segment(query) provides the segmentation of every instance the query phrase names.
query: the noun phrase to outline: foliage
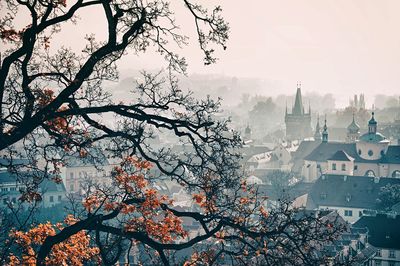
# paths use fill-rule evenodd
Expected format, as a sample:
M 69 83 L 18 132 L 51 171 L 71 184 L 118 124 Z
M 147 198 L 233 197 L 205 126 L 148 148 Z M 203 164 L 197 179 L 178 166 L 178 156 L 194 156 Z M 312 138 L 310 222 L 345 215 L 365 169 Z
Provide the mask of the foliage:
M 390 210 L 391 207 L 396 204 L 400 202 L 400 185 L 398 184 L 388 184 L 380 189 L 379 195 L 377 201 L 378 206 L 383 209 L 386 210 Z
M 216 119 L 220 112 L 220 102 L 208 98 L 197 101 L 191 93 L 180 90 L 175 74 L 186 72 L 186 60 L 174 52 L 174 47 L 188 44 L 188 38 L 181 33 L 169 2 L 161 0 L 143 1 L 120 0 L 32 1 L 18 1 L 6 0 L 0 3 L 8 10 L 0 19 L 0 37 L 4 44 L 0 74 L 0 150 L 3 158 L 2 165 L 17 175 L 21 194 L 20 203 L 33 205 L 31 213 L 35 213 L 35 204 L 43 198 L 37 187 L 47 178 L 59 184 L 61 169 L 71 157 L 99 164 L 99 150 L 109 158 L 120 160 L 112 174 L 109 187 L 93 183 L 87 184 L 81 194 L 74 195 L 75 200 L 82 199 L 82 208 L 66 218 L 65 224 L 41 223 L 27 229 L 29 218 L 25 220 L 9 234 L 10 240 L 2 252 L 1 263 L 46 265 L 61 264 L 82 264 L 99 256 L 103 264 L 112 265 L 134 245 L 141 246 L 153 259 L 152 263 L 169 265 L 176 251 L 191 248 L 196 250 L 186 263 L 221 264 L 228 262 L 235 264 L 248 264 L 253 261 L 262 264 L 315 264 L 322 259 L 316 255 L 322 244 L 334 240 L 344 229 L 342 225 L 334 226 L 337 217 L 332 220 L 305 213 L 290 207 L 290 202 L 282 201 L 273 209 L 265 209 L 265 199 L 259 197 L 257 190 L 242 182 L 239 163 L 241 140 L 237 133 L 229 128 L 229 120 Z M 167 60 L 167 73 L 150 74 L 144 73 L 124 102 L 115 103 L 111 94 L 103 89 L 104 81 L 116 81 L 118 77 L 116 62 L 129 51 L 139 55 L 154 47 Z M 215 63 L 214 51 L 217 47 L 226 48 L 229 27 L 220 14 L 220 7 L 209 10 L 193 1 L 181 1 L 192 18 L 205 65 Z M 99 42 L 93 35 L 87 36 L 82 51 L 78 52 L 66 47 L 52 47 L 52 40 L 67 22 L 78 23 L 77 14 L 89 15 L 91 7 L 100 9 L 107 26 L 107 39 Z M 155 185 L 164 176 L 177 183 L 192 197 L 194 206 L 190 210 L 177 208 L 168 197 L 161 195 Z M 178 152 L 166 146 L 158 147 L 152 144 L 153 139 L 162 136 L 181 146 L 184 151 Z M 16 28 L 16 17 L 22 9 L 28 12 L 30 23 L 21 29 Z M 195 236 L 189 234 L 183 220 L 189 220 L 200 228 Z M 24 157 L 29 163 L 15 164 L 15 159 Z M 153 166 L 159 175 L 150 176 L 148 172 Z M 104 118 L 112 114 L 112 122 Z M 204 250 L 204 244 L 212 247 Z

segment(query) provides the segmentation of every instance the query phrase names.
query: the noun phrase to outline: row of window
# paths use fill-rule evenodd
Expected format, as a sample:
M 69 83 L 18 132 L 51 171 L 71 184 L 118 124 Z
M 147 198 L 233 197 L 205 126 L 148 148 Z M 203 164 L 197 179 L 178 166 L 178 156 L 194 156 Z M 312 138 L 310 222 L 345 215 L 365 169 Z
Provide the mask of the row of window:
M 395 250 L 389 250 L 389 258 L 396 258 L 396 255 Z M 377 257 L 382 257 L 381 249 L 377 249 L 376 256 Z
M 3 200 L 3 204 L 5 205 L 9 202 L 15 203 L 17 202 L 17 198 L 16 197 L 12 197 L 11 199 L 8 197 L 4 197 Z M 55 199 L 54 196 L 49 196 L 49 202 L 53 203 L 54 201 L 55 203 Z M 62 195 L 58 195 L 57 199 L 59 203 L 60 202 L 62 201 Z
M 365 176 L 371 177 L 375 177 L 376 176 L 374 171 L 372 170 L 368 170 L 367 172 L 366 170 Z M 392 177 L 396 178 L 400 178 L 400 171 L 398 170 L 394 170 L 392 174 Z M 337 170 L 337 165 L 336 163 L 332 163 L 332 170 Z M 344 171 L 346 171 L 346 164 L 342 164 L 341 166 L 341 170 Z M 356 165 L 354 165 L 354 170 L 358 170 L 358 166 Z M 320 163 L 319 165 L 318 163 L 317 168 L 321 168 Z
M 372 150 L 368 150 L 368 152 L 367 152 L 370 157 L 372 157 L 374 153 Z M 386 151 L 382 150 L 380 152 L 381 156 L 384 156 L 385 152 Z M 359 156 L 360 155 L 362 155 L 362 152 L 360 148 L 358 151 Z
M 342 164 L 341 166 L 341 170 L 344 171 L 346 171 L 346 164 Z M 333 163 L 332 166 L 332 170 L 337 170 L 337 167 L 336 163 Z
M 344 216 L 348 217 L 352 217 L 353 215 L 353 211 L 351 210 L 345 210 L 344 212 Z M 363 216 L 363 212 L 361 211 L 359 211 L 359 217 Z
M 14 191 L 18 190 L 17 189 L 16 187 L 12 187 L 8 188 L 9 187 L 3 187 L 2 189 L 1 187 L 1 192 Z
M 111 176 L 111 172 L 109 171 L 101 171 L 102 175 L 96 175 L 96 173 L 90 172 L 79 172 L 78 175 L 79 178 L 88 177 L 98 177 L 103 176 L 103 177 L 107 176 Z M 72 179 L 74 178 L 74 172 L 70 172 L 69 176 L 71 180 Z

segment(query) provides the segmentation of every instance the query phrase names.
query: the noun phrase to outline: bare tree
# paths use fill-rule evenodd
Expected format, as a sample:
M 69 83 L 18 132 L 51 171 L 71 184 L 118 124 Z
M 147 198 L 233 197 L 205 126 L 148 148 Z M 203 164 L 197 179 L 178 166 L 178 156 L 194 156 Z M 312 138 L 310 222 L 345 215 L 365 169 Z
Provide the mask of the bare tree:
M 89 189 L 84 199 L 85 215 L 67 219 L 64 226 L 42 225 L 23 234 L 18 231 L 11 233 L 20 248 L 15 250 L 7 263 L 22 262 L 16 256 L 18 252 L 25 259 L 33 260 L 39 265 L 71 262 L 72 250 L 65 247 L 79 247 L 89 239 L 86 234 L 94 234 L 95 244 L 104 263 L 113 264 L 121 255 L 125 244 L 135 242 L 145 246 L 158 263 L 169 264 L 172 258 L 171 252 L 191 247 L 204 248 L 203 244 L 214 244 L 211 249 L 192 254 L 189 263 L 220 264 L 225 260 L 245 264 L 249 262 L 303 264 L 322 259 L 315 254 L 321 243 L 332 240 L 343 230 L 342 226 L 331 226 L 331 221 L 312 215 L 301 214 L 290 206 L 290 202 L 281 202 L 276 209 L 266 211 L 257 191 L 242 182 L 238 161 L 241 138 L 228 127 L 228 120 L 219 120 L 215 118 L 219 111 L 220 103 L 211 99 L 197 100 L 179 88 L 175 73 L 185 73 L 187 63 L 170 47 L 186 45 L 188 39 L 180 31 L 168 1 L 89 0 L 65 1 L 20 0 L 16 1 L 6 0 L 1 3 L 8 12 L 0 19 L 0 35 L 7 49 L 2 52 L 0 76 L 0 149 L 10 171 L 19 174 L 25 171 L 34 172 L 29 178 L 19 177 L 25 185 L 20 199 L 24 201 L 39 201 L 38 186 L 46 177 L 60 183 L 59 172 L 65 156 L 96 157 L 91 151 L 96 147 L 121 160 L 121 165 L 114 170 L 111 188 Z M 118 80 L 116 62 L 128 51 L 140 54 L 153 46 L 167 61 L 167 74 L 145 74 L 125 103 L 114 103 L 111 94 L 102 89 L 103 82 Z M 85 47 L 80 54 L 64 46 L 51 53 L 51 40 L 60 30 L 65 22 L 77 22 L 77 12 L 84 14 L 89 7 L 96 7 L 102 10 L 102 15 L 107 24 L 107 41 L 96 41 L 94 36 L 87 36 Z M 192 1 L 185 0 L 181 2 L 192 17 L 200 48 L 204 55 L 204 64 L 210 64 L 216 61 L 213 55 L 216 46 L 225 49 L 229 28 L 220 14 L 222 8 L 216 7 L 210 11 Z M 180 211 L 154 190 L 147 174 L 140 172 L 148 169 L 150 164 L 154 166 L 163 174 L 176 181 L 188 191 L 199 206 L 199 211 Z M 177 153 L 166 147 L 157 149 L 150 143 L 156 134 L 165 134 L 176 138 L 181 145 L 189 147 L 185 152 Z M 193 220 L 200 225 L 199 235 L 189 239 L 181 218 Z M 31 22 L 21 30 L 15 28 L 15 16 L 23 9 L 29 13 Z M 17 165 L 12 163 L 19 156 L 27 157 L 29 164 Z M 88 260 L 97 250 L 90 248 L 90 254 L 82 253 L 81 260 Z M 113 115 L 114 124 L 106 123 L 102 117 L 107 114 Z M 26 242 L 26 236 L 31 236 L 36 240 Z M 37 236 L 38 230 L 44 233 Z

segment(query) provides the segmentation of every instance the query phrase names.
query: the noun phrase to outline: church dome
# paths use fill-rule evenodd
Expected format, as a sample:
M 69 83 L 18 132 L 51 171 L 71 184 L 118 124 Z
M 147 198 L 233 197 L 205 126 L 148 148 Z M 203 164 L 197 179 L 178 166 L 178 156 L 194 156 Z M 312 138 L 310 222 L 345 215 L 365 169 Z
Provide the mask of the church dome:
M 353 133 L 358 133 L 360 129 L 360 127 L 355 121 L 354 116 L 353 114 L 353 119 L 351 123 L 347 128 L 348 132 Z
M 372 133 L 365 133 L 360 137 L 360 141 L 362 141 L 372 143 L 388 142 L 388 140 L 380 133 L 370 134 Z

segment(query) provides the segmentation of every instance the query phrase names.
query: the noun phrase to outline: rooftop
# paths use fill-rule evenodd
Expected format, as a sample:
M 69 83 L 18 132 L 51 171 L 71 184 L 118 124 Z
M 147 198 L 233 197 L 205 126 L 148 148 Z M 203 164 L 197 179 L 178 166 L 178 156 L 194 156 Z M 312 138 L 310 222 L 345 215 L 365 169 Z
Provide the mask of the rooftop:
M 308 201 L 309 207 L 328 206 L 357 208 L 368 209 L 378 209 L 377 201 L 381 187 L 391 184 L 400 184 L 400 179 L 392 178 L 382 178 L 376 179 L 372 177 L 362 176 L 327 175 L 323 175 L 314 183 L 309 193 L 309 199 Z
M 354 158 L 350 156 L 344 151 L 342 150 L 337 151 L 331 158 L 327 159 L 329 160 L 340 161 L 354 161 Z
M 357 227 L 367 227 L 369 231 L 369 243 L 377 248 L 394 249 L 400 250 L 400 226 L 400 216 L 392 217 L 382 214 L 378 214 L 375 216 L 363 216 L 352 226 Z
M 334 156 L 337 152 L 342 150 L 349 156 L 353 158 L 355 162 L 364 163 L 383 163 L 400 164 L 400 145 L 389 145 L 386 153 L 381 159 L 377 160 L 367 160 L 362 158 L 358 155 L 356 147 L 356 143 L 331 142 L 325 143 L 320 143 L 310 154 L 305 157 L 305 160 L 321 162 L 325 162 Z

